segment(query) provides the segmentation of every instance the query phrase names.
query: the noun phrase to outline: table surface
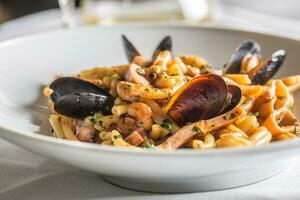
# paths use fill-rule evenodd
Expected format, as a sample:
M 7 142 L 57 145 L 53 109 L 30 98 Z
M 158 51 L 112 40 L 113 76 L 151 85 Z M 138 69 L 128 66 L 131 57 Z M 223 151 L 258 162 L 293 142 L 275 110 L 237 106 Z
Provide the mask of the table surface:
M 0 200 L 14 200 L 18 199 L 27 200 L 82 199 L 86 200 L 103 199 L 118 199 L 122 200 L 133 199 L 131 200 L 140 199 L 150 200 L 179 199 L 191 200 L 200 199 L 222 199 L 226 200 L 245 199 L 300 199 L 300 162 L 291 165 L 291 167 L 280 174 L 268 180 L 256 184 L 234 189 L 219 191 L 184 194 L 156 194 L 133 191 L 117 187 L 103 181 L 99 175 L 81 170 L 52 160 L 46 159 L 8 143 L 0 139 Z M 57 10 L 51 10 L 22 18 L 5 24 L 0 27 L 0 40 L 16 37 L 16 36 L 55 29 L 59 29 L 61 25 L 59 13 Z

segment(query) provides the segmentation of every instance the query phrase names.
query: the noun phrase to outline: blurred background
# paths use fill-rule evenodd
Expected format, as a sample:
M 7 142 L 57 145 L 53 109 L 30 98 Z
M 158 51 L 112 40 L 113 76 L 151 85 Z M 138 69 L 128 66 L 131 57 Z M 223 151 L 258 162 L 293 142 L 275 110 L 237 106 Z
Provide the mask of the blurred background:
M 46 27 L 51 28 L 101 24 L 131 23 L 140 22 L 146 23 L 147 22 L 190 23 L 194 24 L 207 23 L 235 26 L 280 33 L 296 37 L 300 37 L 300 0 L 250 0 L 246 1 L 236 0 L 0 0 L 0 26 L 14 19 L 19 19 L 19 25 L 23 23 L 23 29 L 26 29 L 29 24 L 30 27 L 41 26 L 40 31 Z

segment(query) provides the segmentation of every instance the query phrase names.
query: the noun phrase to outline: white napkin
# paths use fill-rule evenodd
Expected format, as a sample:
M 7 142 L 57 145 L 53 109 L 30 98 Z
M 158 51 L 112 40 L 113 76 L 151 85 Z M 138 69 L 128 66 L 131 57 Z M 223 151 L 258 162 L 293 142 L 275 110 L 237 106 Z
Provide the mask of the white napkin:
M 103 199 L 136 200 L 140 199 L 149 200 L 167 200 L 171 199 L 175 200 L 179 199 L 192 200 L 199 199 L 203 200 L 214 199 L 222 200 L 249 199 L 283 199 L 287 200 L 291 199 L 300 199 L 300 161 L 294 166 L 277 176 L 268 180 L 249 186 L 229 190 L 199 193 L 181 194 L 156 194 L 139 192 L 125 189 L 109 184 L 102 180 L 99 175 L 81 170 L 49 159 L 38 156 L 1 140 L 0 141 L 0 200 L 52 200 L 59 199 L 63 200 L 79 199 L 90 200 Z M 0 40 L 31 33 L 56 29 L 61 27 L 60 16 L 58 10 L 51 10 L 22 18 L 5 24 L 0 27 Z M 246 20 L 241 17 L 236 17 L 224 12 L 220 12 L 224 18 L 218 19 L 218 23 L 223 23 L 259 29 L 266 31 L 280 31 L 284 32 L 283 29 L 272 27 L 266 30 L 264 22 Z M 285 28 L 295 35 L 300 33 L 298 29 L 295 32 L 295 26 L 299 27 L 299 23 L 295 21 Z M 235 7 L 234 13 L 245 13 Z M 267 19 L 272 21 L 272 18 Z

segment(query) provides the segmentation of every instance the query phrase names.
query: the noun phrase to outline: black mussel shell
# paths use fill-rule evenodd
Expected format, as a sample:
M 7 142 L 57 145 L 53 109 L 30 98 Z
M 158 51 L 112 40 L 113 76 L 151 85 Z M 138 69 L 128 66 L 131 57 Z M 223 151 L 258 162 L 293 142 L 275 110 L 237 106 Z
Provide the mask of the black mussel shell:
M 177 123 L 180 125 L 184 125 L 190 122 L 194 122 L 199 120 L 203 120 L 212 118 L 219 114 L 222 110 L 227 99 L 228 93 L 227 86 L 225 82 L 220 76 L 213 74 L 206 75 L 200 76 L 194 79 L 187 83 L 174 94 L 170 99 L 168 103 L 165 108 L 165 110 L 170 117 Z
M 55 80 L 51 83 L 49 87 L 53 90 L 53 92 L 50 97 L 53 102 L 55 102 L 57 98 L 59 98 L 65 95 L 73 93 L 87 93 L 102 94 L 107 96 L 108 97 L 112 98 L 112 96 L 107 92 L 103 89 L 87 81 L 80 79 L 72 77 L 63 77 Z
M 113 105 L 113 101 L 110 101 L 107 96 L 99 94 L 87 93 L 72 93 L 63 96 L 57 99 L 54 103 L 54 107 L 55 111 L 64 116 L 82 119 L 88 116 L 100 111 L 104 114 L 106 115 L 111 114 L 111 109 Z
M 127 58 L 130 64 L 131 63 L 132 63 L 134 59 L 136 56 L 140 56 L 141 55 L 138 51 L 134 46 L 128 39 L 125 35 L 122 35 L 122 38 L 123 44 Z
M 250 54 L 251 55 L 257 54 L 260 58 L 260 47 L 258 43 L 252 40 L 247 40 L 241 43 L 241 44 L 235 51 L 231 57 L 229 61 L 224 67 L 224 73 L 229 73 L 233 74 L 240 73 L 241 68 L 241 64 L 245 56 Z
M 57 79 L 51 83 L 49 87 L 53 90 L 53 92 L 50 97 L 54 104 L 54 110 L 62 115 L 69 117 L 76 118 L 83 118 L 88 116 L 93 113 L 101 111 L 104 114 L 111 114 L 111 109 L 113 105 L 114 99 L 110 94 L 103 89 L 91 83 L 77 78 L 69 77 L 63 77 Z
M 159 44 L 155 50 L 152 57 L 152 60 L 156 60 L 155 59 L 159 53 L 159 52 L 164 51 L 168 51 L 172 52 L 172 38 L 170 36 L 166 36 Z
M 250 71 L 249 72 L 248 74 L 253 84 L 258 84 L 263 85 L 267 83 L 276 73 L 279 69 L 283 63 L 285 59 L 286 55 L 286 51 L 284 50 L 279 50 L 275 52 L 274 52 L 269 60 L 265 60 L 267 61 L 261 63 L 261 64 Z

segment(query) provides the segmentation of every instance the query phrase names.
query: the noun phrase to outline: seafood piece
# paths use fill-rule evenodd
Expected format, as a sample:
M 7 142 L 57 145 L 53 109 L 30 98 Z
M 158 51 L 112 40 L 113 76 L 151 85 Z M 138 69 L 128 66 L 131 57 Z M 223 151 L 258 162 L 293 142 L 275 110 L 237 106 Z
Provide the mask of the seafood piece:
M 130 63 L 135 63 L 135 62 L 139 63 L 140 59 L 143 58 L 139 52 L 135 47 L 124 34 L 122 37 L 123 44 L 127 58 Z M 166 36 L 159 44 L 155 50 L 152 56 L 152 60 L 156 60 L 156 58 L 160 52 L 165 51 L 171 51 L 172 49 L 172 40 L 170 36 Z M 144 59 L 142 62 L 143 63 L 147 66 L 151 65 L 149 61 Z M 138 59 L 135 59 L 136 58 Z
M 172 40 L 170 36 L 166 36 L 159 44 L 155 50 L 152 57 L 152 60 L 155 60 L 159 53 L 163 51 L 167 51 L 172 52 Z
M 136 56 L 140 56 L 141 55 L 138 51 L 134 46 L 128 39 L 125 35 L 122 35 L 122 39 L 126 55 L 129 62 L 132 63 L 134 59 Z
M 262 62 L 256 67 L 247 73 L 252 81 L 252 83 L 257 84 L 265 85 L 276 73 L 279 69 L 284 61 L 286 56 L 286 52 L 283 50 L 278 50 L 272 54 L 271 58 L 267 60 Z
M 234 109 L 230 110 L 230 111 L 218 116 L 207 120 L 201 120 L 188 125 L 183 126 L 182 128 L 178 130 L 175 134 L 168 138 L 165 142 L 158 146 L 161 148 L 166 149 L 176 149 L 180 147 L 190 140 L 193 137 L 198 134 L 203 135 L 204 135 L 210 132 L 215 131 L 227 126 L 227 125 L 231 124 L 239 118 L 244 113 L 243 109 L 238 106 L 242 103 L 241 102 L 237 105 L 236 105 Z
M 95 140 L 96 129 L 90 124 L 85 122 L 79 122 L 76 126 L 76 136 L 79 141 L 81 141 L 93 143 Z
M 225 82 L 220 76 L 212 74 L 197 77 L 189 82 L 179 89 L 170 99 L 168 103 L 165 108 L 166 113 L 177 123 L 180 125 L 184 125 L 189 122 L 194 122 L 199 120 L 208 119 L 214 117 L 222 111 L 227 104 L 226 102 L 228 94 L 228 90 Z
M 77 118 L 82 119 L 97 112 L 101 112 L 104 114 L 109 114 L 111 113 L 111 109 L 113 105 L 113 100 L 111 100 L 106 96 L 97 94 L 89 93 L 72 93 L 63 96 L 57 99 L 56 100 L 54 104 L 54 108 L 56 112 L 62 115 L 73 118 Z
M 128 107 L 128 115 L 132 117 L 136 118 L 137 126 L 138 127 L 143 127 L 145 131 L 146 130 L 150 130 L 152 126 L 152 111 L 150 107 L 147 104 L 139 102 L 137 102 L 130 104 Z
M 241 73 L 248 74 L 253 84 L 258 84 L 263 85 L 267 83 L 275 74 L 281 66 L 286 56 L 286 52 L 283 50 L 278 50 L 272 54 L 271 58 L 263 60 L 261 57 L 260 46 L 254 41 L 248 40 L 250 41 L 244 41 L 236 50 L 229 60 L 228 64 L 226 64 L 224 69 L 224 73 L 232 74 Z
M 129 68 L 128 69 L 125 73 L 125 80 L 128 82 L 143 84 L 143 85 L 148 86 L 150 85 L 149 81 L 144 77 L 145 73 L 145 70 L 139 66 L 135 64 L 130 64 Z
M 129 135 L 125 138 L 125 141 L 134 146 L 138 146 L 144 142 L 147 138 L 145 133 L 141 127 L 140 129 L 138 129 L 134 131 Z
M 225 66 L 224 71 L 224 73 L 230 73 L 234 74 L 236 73 L 240 73 L 243 60 L 246 56 L 249 56 L 258 55 L 259 58 L 260 56 L 260 47 L 258 43 L 254 41 L 250 40 L 247 40 L 243 42 L 242 43 L 235 51 L 231 57 L 229 61 Z
M 82 119 L 96 112 L 101 112 L 104 114 L 110 114 L 113 104 L 114 100 L 112 96 L 103 89 L 91 83 L 77 78 L 69 77 L 65 77 L 63 78 L 59 78 L 54 81 L 49 86 L 53 91 L 50 97 L 54 104 L 54 110 L 58 113 L 65 116 L 74 118 L 78 118 Z
M 137 129 L 135 122 L 135 119 L 125 115 L 123 115 L 119 117 L 117 123 L 117 127 L 120 132 L 126 136 L 130 134 L 133 131 Z

